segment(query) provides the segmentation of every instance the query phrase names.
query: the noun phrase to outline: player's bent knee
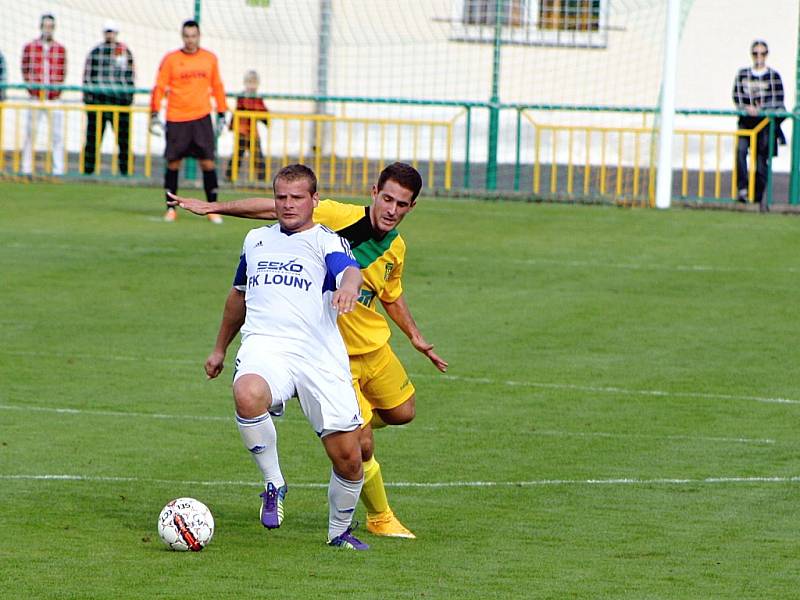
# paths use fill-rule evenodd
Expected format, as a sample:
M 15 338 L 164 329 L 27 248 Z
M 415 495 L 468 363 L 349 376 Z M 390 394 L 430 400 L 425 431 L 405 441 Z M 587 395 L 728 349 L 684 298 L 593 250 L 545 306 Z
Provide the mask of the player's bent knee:
M 237 414 L 245 418 L 253 418 L 264 414 L 270 407 L 272 398 L 268 385 L 260 376 L 247 374 L 240 377 L 234 384 L 234 397 Z
M 415 403 L 412 400 L 411 403 L 406 406 L 405 410 L 405 414 L 406 422 L 410 422 L 414 420 L 416 413 Z
M 409 423 L 414 419 L 416 414 L 415 405 L 415 399 L 413 395 L 411 398 L 402 404 L 392 409 L 384 410 L 377 410 L 382 421 L 388 425 L 401 425 Z
M 252 419 L 264 414 L 267 410 L 266 403 L 255 398 L 247 397 L 246 398 L 239 397 L 235 398 L 236 413 L 241 417 L 248 419 Z
M 374 451 L 374 439 L 371 427 L 367 426 L 361 430 L 359 442 L 360 442 L 361 453 L 362 461 L 367 461 L 372 458 Z
M 355 431 L 341 432 L 328 435 L 323 438 L 323 444 L 330 459 L 335 472 L 342 478 L 353 481 L 360 479 L 363 474 L 362 465 L 360 439 L 359 432 Z
M 340 458 L 334 461 L 334 471 L 341 477 L 350 481 L 356 481 L 363 477 L 363 472 L 362 463 L 360 455 L 357 455 L 354 460 L 353 458 L 348 459 Z

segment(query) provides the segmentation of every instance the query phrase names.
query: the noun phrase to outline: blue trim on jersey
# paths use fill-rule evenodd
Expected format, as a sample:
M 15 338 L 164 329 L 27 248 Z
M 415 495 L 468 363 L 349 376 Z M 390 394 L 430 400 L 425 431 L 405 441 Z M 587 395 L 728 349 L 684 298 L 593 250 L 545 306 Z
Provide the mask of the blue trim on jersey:
M 336 276 L 350 266 L 357 268 L 359 268 L 357 261 L 352 256 L 345 252 L 333 252 L 326 255 L 325 260 L 328 272 L 332 272 L 334 276 Z
M 233 287 L 239 287 L 246 286 L 247 282 L 247 267 L 246 258 L 245 254 L 241 254 L 239 264 L 237 268 L 233 282 Z
M 345 252 L 333 252 L 325 256 L 327 271 L 322 291 L 335 291 L 336 287 L 336 277 L 347 268 L 352 266 L 358 269 L 359 265 L 352 256 Z

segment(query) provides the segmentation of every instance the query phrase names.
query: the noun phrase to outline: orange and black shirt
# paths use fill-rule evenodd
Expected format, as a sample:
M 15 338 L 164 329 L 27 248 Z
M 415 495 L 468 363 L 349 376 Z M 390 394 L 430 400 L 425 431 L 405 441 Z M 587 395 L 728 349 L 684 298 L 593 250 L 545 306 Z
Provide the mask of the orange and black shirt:
M 227 110 L 224 88 L 220 77 L 217 56 L 210 52 L 201 48 L 191 55 L 180 49 L 169 53 L 165 56 L 160 65 L 155 86 L 151 96 L 151 112 L 160 110 L 162 100 L 166 95 L 167 101 L 166 121 L 183 122 L 199 119 L 211 113 L 212 109 L 210 98 L 212 94 L 215 99 L 217 112 L 223 112 Z

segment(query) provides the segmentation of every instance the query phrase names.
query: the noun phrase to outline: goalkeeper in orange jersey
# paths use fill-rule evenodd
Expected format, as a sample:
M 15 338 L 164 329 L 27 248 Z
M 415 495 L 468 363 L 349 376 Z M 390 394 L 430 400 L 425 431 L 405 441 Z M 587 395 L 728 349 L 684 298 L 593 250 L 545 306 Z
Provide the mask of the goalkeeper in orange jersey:
M 166 141 L 165 156 L 167 163 L 164 180 L 165 192 L 176 193 L 178 188 L 178 175 L 182 159 L 189 157 L 198 159 L 202 172 L 205 195 L 209 202 L 216 202 L 218 182 L 215 164 L 215 138 L 225 126 L 225 114 L 227 107 L 223 85 L 220 77 L 217 57 L 210 51 L 200 48 L 200 29 L 197 21 L 187 20 L 182 25 L 183 48 L 168 53 L 161 61 L 151 99 L 151 133 L 158 134 L 163 128 L 159 116 L 162 102 L 166 97 Z M 168 207 L 164 219 L 173 222 L 177 215 L 174 208 Z M 210 99 L 213 94 L 217 119 L 212 124 Z M 214 223 L 222 223 L 221 216 L 210 212 L 207 217 Z
M 395 516 L 389 505 L 379 464 L 373 455 L 374 445 L 373 428 L 409 423 L 415 416 L 415 389 L 402 365 L 389 344 L 390 329 L 386 320 L 377 310 L 377 302 L 410 340 L 415 349 L 427 356 L 439 371 L 445 372 L 449 364 L 435 353 L 416 325 L 404 296 L 401 280 L 405 264 L 405 243 L 396 228 L 407 214 L 413 209 L 422 186 L 421 176 L 411 165 L 394 162 L 384 169 L 372 189 L 372 204 L 368 207 L 325 200 L 320 202 L 313 214 L 314 221 L 330 228 L 349 241 L 364 280 L 356 310 L 338 318 L 338 325 L 349 354 L 351 374 L 365 424 L 360 432 L 365 481 L 360 496 L 367 509 L 367 530 L 376 535 L 406 538 L 416 537 Z M 250 218 L 276 219 L 275 204 L 273 198 L 251 198 L 212 205 L 198 200 L 175 197 L 173 204 L 200 215 L 212 212 Z

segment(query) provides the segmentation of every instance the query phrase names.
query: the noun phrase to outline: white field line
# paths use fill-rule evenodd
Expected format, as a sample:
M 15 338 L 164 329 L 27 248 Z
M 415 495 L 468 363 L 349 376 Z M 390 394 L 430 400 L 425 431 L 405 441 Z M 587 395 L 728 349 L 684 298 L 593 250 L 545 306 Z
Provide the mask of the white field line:
M 535 258 L 519 259 L 508 259 L 504 262 L 518 265 L 587 268 L 595 269 L 599 268 L 623 270 L 692 273 L 780 273 L 795 274 L 800 273 L 800 267 L 750 267 L 741 265 L 731 266 L 724 266 L 704 264 L 665 264 L 642 262 L 624 262 Z M 22 242 L 0 243 L 0 248 L 15 249 L 37 248 L 39 244 Z M 48 248 L 63 251 L 77 250 L 83 252 L 87 251 L 86 247 L 73 244 L 48 245 Z M 153 248 L 148 246 L 134 246 L 126 249 L 129 254 L 155 254 Z M 459 256 L 440 256 L 439 259 L 449 262 L 474 262 L 476 259 Z M 169 246 L 158 247 L 161 254 L 168 252 L 177 254 L 181 252 L 181 248 Z M 200 248 L 192 251 L 196 254 L 216 254 L 217 250 L 208 250 Z M 146 221 L 163 222 L 163 216 L 143 216 Z M 50 235 L 49 231 L 31 231 L 30 233 L 41 235 Z
M 775 444 L 776 440 L 768 438 L 760 438 L 705 436 L 675 435 L 659 435 L 609 432 L 574 432 L 559 430 L 535 430 L 527 432 L 528 436 L 572 437 L 589 438 L 608 438 L 660 440 L 677 441 L 693 441 L 750 444 Z M 437 427 L 421 427 L 421 429 L 441 433 L 444 429 Z M 481 432 L 486 430 L 477 428 L 469 431 Z M 457 432 L 464 432 L 465 428 L 459 428 Z
M 597 479 L 549 479 L 518 481 L 458 481 L 436 482 L 385 482 L 386 487 L 399 488 L 469 488 L 492 487 L 541 487 L 564 486 L 592 486 L 596 485 L 613 486 L 682 485 L 753 484 L 791 484 L 800 483 L 800 476 L 749 476 L 743 477 L 729 476 L 725 477 L 691 478 L 619 478 Z M 175 480 L 121 476 L 103 476 L 56 474 L 0 474 L 0 480 L 37 481 L 103 482 L 114 483 L 144 483 L 167 484 L 174 486 L 231 486 L 260 487 L 257 481 L 228 480 Z M 291 486 L 299 488 L 327 488 L 328 483 L 318 482 L 294 482 Z
M 540 382 L 505 380 L 483 377 L 475 377 L 434 373 L 409 373 L 413 378 L 428 379 L 443 378 L 448 380 L 479 384 L 512 387 L 524 387 L 544 389 L 569 390 L 582 392 L 667 397 L 680 397 L 719 400 L 740 400 L 764 403 L 791 404 L 800 405 L 800 400 L 780 397 L 710 393 L 691 391 L 678 391 L 635 389 L 629 389 L 613 386 L 589 386 L 565 383 Z M 125 362 L 155 362 L 167 364 L 194 365 L 198 373 L 198 377 L 202 376 L 203 356 L 195 359 L 166 358 L 150 356 L 107 355 L 95 355 L 9 350 L 0 348 L 0 354 L 41 358 L 67 358 L 91 361 L 103 360 Z
M 600 268 L 624 270 L 693 273 L 783 273 L 795 274 L 800 272 L 800 268 L 792 267 L 769 268 L 738 266 L 722 266 L 698 264 L 690 265 L 681 264 L 671 265 L 642 262 L 617 263 L 609 261 L 591 261 L 536 258 L 529 259 L 509 259 L 505 262 L 518 265 L 567 267 L 588 268 L 595 269 Z M 457 256 L 447 256 L 447 261 L 453 261 L 474 262 L 474 259 Z
M 28 406 L 0 404 L 0 410 L 12 410 L 24 412 L 43 412 L 67 415 L 132 418 L 149 418 L 163 420 L 187 420 L 233 422 L 233 417 L 197 415 L 188 414 L 184 415 L 173 414 L 80 409 L 56 407 Z M 531 436 L 602 438 L 644 439 L 651 440 L 673 440 L 748 444 L 775 444 L 777 440 L 766 438 L 740 438 L 705 436 L 675 435 L 656 435 L 603 432 L 574 432 L 554 430 L 534 430 L 525 434 Z M 444 433 L 444 428 L 423 426 L 420 430 Z M 458 428 L 456 432 L 463 433 L 466 429 Z M 399 427 L 391 427 L 386 431 L 394 431 Z M 303 420 L 293 421 L 305 425 Z M 282 423 L 288 422 L 282 419 Z
M 57 407 L 27 406 L 8 405 L 0 404 L 0 410 L 17 410 L 27 412 L 46 412 L 60 414 L 87 416 L 102 416 L 132 418 L 148 418 L 168 420 L 189 420 L 233 422 L 233 417 L 194 415 L 186 415 L 119 411 L 101 410 L 91 410 Z
M 562 383 L 531 382 L 510 380 L 499 380 L 491 378 L 462 376 L 449 374 L 433 374 L 411 373 L 412 377 L 419 378 L 440 378 L 471 383 L 490 385 L 501 385 L 511 387 L 526 387 L 546 389 L 569 390 L 596 393 L 604 393 L 666 397 L 680 397 L 697 398 L 717 400 L 742 400 L 766 403 L 791 404 L 800 404 L 800 400 L 787 398 L 729 394 L 707 393 L 703 392 L 636 389 L 629 389 L 613 386 L 590 386 Z
M 72 359 L 79 360 L 98 361 L 102 360 L 122 362 L 156 362 L 168 364 L 191 365 L 196 365 L 198 372 L 202 373 L 205 357 L 198 355 L 197 359 L 163 357 L 151 356 L 138 356 L 107 354 L 96 355 L 61 352 L 49 352 L 29 351 L 0 349 L 0 354 L 5 354 L 13 356 L 40 358 Z

